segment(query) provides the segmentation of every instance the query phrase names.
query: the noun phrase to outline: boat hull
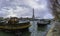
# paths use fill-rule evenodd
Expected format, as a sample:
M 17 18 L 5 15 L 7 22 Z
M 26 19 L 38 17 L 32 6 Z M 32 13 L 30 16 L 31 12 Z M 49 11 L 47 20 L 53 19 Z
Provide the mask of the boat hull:
M 49 23 L 44 24 L 46 23 L 37 23 L 38 26 L 45 26 Z
M 27 29 L 31 26 L 30 23 L 19 23 L 21 24 L 9 25 L 0 25 L 0 29 L 3 30 L 11 31 L 15 31 L 20 30 L 21 31 Z

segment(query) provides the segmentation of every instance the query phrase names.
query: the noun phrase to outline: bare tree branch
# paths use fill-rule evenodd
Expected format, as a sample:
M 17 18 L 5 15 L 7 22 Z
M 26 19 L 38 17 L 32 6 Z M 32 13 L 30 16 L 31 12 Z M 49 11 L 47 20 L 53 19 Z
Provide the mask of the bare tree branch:
M 50 0 L 52 7 L 53 14 L 54 14 L 56 19 L 60 18 L 59 16 L 59 12 L 57 10 L 58 7 L 60 10 L 60 5 L 58 1 L 59 0 Z

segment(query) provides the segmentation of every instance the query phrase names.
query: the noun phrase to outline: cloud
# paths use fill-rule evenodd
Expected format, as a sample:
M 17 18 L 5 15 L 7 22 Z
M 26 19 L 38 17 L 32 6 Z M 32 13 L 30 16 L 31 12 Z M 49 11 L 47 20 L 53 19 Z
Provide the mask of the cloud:
M 44 5 L 41 3 L 39 3 L 35 0 L 27 0 L 25 1 L 29 1 L 25 3 L 31 7 L 31 8 L 35 8 L 35 9 L 39 8 L 42 9 L 46 7 L 46 3 L 44 3 Z M 41 1 L 37 0 L 40 2 L 43 2 Z
M 2 8 L 0 13 L 1 13 L 0 15 L 3 16 L 1 14 L 5 14 L 6 16 L 5 17 L 15 16 L 20 17 L 27 16 L 31 17 L 32 10 L 29 8 L 27 8 L 16 6 L 15 9 L 10 7 L 6 7 Z
M 48 8 L 47 0 L 0 0 L 0 16 L 7 17 L 13 16 L 22 17 L 32 17 L 32 8 L 36 9 L 35 10 L 35 16 L 38 17 L 45 18 L 45 17 L 48 13 L 50 17 L 46 17 L 48 18 L 53 17 L 49 14 L 51 14 L 49 9 Z
M 50 19 L 55 18 L 50 14 L 45 15 L 43 18 L 46 19 Z

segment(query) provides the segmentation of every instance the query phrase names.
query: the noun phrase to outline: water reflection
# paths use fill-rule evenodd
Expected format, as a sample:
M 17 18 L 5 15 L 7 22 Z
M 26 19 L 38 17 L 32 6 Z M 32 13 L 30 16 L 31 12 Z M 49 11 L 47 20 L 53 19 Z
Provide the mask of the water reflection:
M 31 23 L 32 25 L 29 30 L 30 30 L 31 34 L 31 36 L 45 36 L 45 35 L 50 28 L 51 25 L 49 24 L 45 26 L 39 26 L 38 28 L 37 23 L 37 21 L 32 21 Z
M 31 28 L 30 26 L 29 31 L 26 31 L 22 33 L 22 36 L 45 36 L 46 33 L 49 29 L 51 25 L 50 24 L 45 26 L 39 26 L 38 28 L 37 23 L 37 21 L 33 21 L 29 22 L 31 23 Z M 15 36 L 15 35 L 11 33 L 12 34 L 5 33 L 1 31 L 0 34 L 6 34 L 4 35 L 0 35 L 1 36 Z
M 32 21 L 31 23 L 32 25 L 30 29 L 29 29 L 31 32 L 31 36 L 37 36 L 37 21 Z
M 42 32 L 46 31 L 47 27 L 47 25 L 45 26 L 40 26 L 36 29 L 38 29 L 38 31 L 42 31 Z

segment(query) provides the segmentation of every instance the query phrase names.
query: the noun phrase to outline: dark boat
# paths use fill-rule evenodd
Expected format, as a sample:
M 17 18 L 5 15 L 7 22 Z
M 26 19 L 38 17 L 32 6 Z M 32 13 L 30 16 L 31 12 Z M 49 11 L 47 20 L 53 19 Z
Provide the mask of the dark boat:
M 29 21 L 25 20 L 26 21 L 20 21 L 19 18 L 15 17 L 13 17 L 9 18 L 9 19 L 4 21 L 0 21 L 0 29 L 4 30 L 13 31 L 20 30 L 27 29 L 31 26 Z
M 50 24 L 50 20 L 48 20 L 42 19 L 44 20 L 39 20 L 37 23 L 38 26 L 44 26 L 48 24 Z

